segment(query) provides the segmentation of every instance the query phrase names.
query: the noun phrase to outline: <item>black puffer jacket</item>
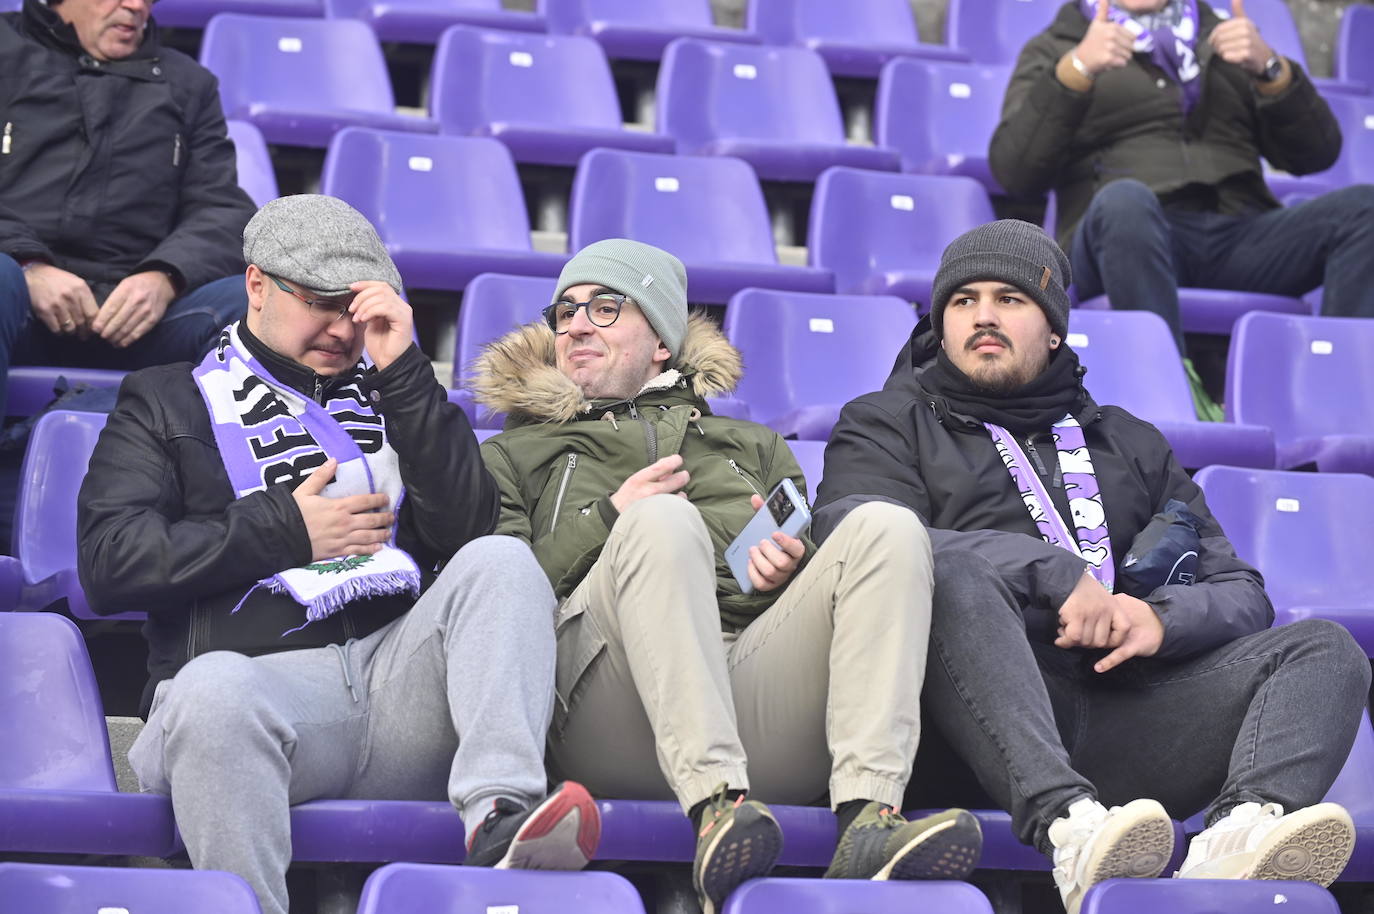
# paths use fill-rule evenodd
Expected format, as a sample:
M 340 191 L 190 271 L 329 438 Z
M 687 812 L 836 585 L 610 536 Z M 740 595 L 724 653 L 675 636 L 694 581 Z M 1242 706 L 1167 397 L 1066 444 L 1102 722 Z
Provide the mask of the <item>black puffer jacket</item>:
M 186 55 L 161 47 L 152 22 L 141 47 L 128 58 L 100 63 L 84 53 L 73 29 L 37 0 L 26 0 L 22 12 L 0 15 L 0 127 L 5 139 L 0 161 L 0 251 L 16 259 L 43 258 L 106 290 L 128 275 L 151 268 L 172 270 L 182 291 L 243 270 L 241 232 L 256 208 L 236 183 L 235 150 L 227 135 L 215 76 Z
M 937 345 L 927 317 L 919 323 L 882 391 L 864 395 L 846 405 L 829 441 L 811 531 L 820 541 L 858 504 L 877 499 L 911 507 L 922 519 L 930 533 L 935 563 L 959 561 L 971 552 L 990 560 L 1022 603 L 1029 633 L 1040 640 L 1053 640 L 1058 610 L 1087 567 L 1079 556 L 1043 541 L 985 427 L 977 420 L 953 411 L 946 400 L 921 384 L 921 369 L 935 357 Z M 1206 505 L 1202 491 L 1179 466 L 1163 436 L 1151 425 L 1114 406 L 1098 407 L 1084 389 L 1073 413 L 1082 426 L 1100 488 L 1118 572 L 1134 538 L 1171 498 L 1184 502 L 1201 521 L 1201 547 L 1195 584 L 1160 586 L 1148 598 L 1166 627 L 1160 657 L 1185 657 L 1270 626 L 1274 615 L 1258 572 L 1239 559 Z M 1034 440 L 1049 461 L 1055 460 L 1047 429 Z M 1061 488 L 1047 486 L 1063 517 L 1069 506 Z M 1077 358 L 1066 346 L 1056 358 Z
M 355 601 L 331 617 L 284 636 L 304 620 L 303 609 L 289 597 L 258 588 L 236 614 L 231 611 L 258 579 L 311 561 L 311 547 L 303 520 L 288 486 L 276 486 L 236 499 L 215 442 L 207 408 L 186 362 L 134 372 L 123 383 L 116 406 L 94 450 L 78 501 L 79 572 L 82 585 L 97 613 L 145 610 L 150 679 L 142 701 L 145 715 L 155 686 L 197 655 L 214 650 L 231 650 L 250 655 L 336 643 L 368 634 L 405 612 L 413 602 L 405 595 Z M 448 401 L 427 360 L 414 345 L 385 370 L 367 373 L 362 384 L 384 421 L 388 441 L 397 452 L 405 490 L 396 541 L 427 571 L 446 561 L 468 541 L 495 529 L 500 499 L 464 413 Z M 329 385 L 307 369 L 274 354 L 239 326 L 245 342 L 281 382 L 318 399 Z

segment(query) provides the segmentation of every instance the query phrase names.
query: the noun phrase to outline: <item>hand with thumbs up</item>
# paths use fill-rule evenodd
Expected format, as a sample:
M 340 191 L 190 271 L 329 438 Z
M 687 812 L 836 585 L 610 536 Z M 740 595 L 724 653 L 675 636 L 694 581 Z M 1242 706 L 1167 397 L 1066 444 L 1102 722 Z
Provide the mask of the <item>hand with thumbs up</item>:
M 311 542 L 312 561 L 347 555 L 369 555 L 377 552 L 390 536 L 390 529 L 394 522 L 394 515 L 386 509 L 389 501 L 386 495 L 373 493 L 334 498 L 321 495 L 337 469 L 337 461 L 331 458 L 321 465 L 294 490 L 293 497 L 300 511 Z
M 1134 47 L 1134 37 L 1126 28 L 1110 20 L 1108 16 L 1110 4 L 1108 0 L 1098 0 L 1095 16 L 1082 40 L 1073 52 L 1091 76 L 1095 77 L 1106 71 L 1125 67 L 1130 61 Z
M 1225 61 L 1240 67 L 1255 76 L 1263 74 L 1267 63 L 1274 55 L 1272 48 L 1265 42 L 1253 20 L 1246 15 L 1243 0 L 1232 0 L 1232 17 L 1216 26 L 1211 33 L 1209 41 L 1216 53 Z

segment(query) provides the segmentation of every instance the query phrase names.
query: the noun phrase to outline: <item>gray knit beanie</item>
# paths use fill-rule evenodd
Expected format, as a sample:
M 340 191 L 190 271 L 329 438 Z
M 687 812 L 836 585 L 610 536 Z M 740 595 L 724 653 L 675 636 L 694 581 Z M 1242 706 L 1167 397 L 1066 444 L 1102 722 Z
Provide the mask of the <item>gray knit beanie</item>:
M 403 294 L 401 277 L 373 225 L 359 212 L 341 199 L 323 195 L 304 194 L 286 196 L 269 201 L 248 221 L 243 233 L 243 256 L 246 263 L 253 264 L 266 273 L 295 283 L 324 297 L 348 294 L 351 283 L 370 280 L 386 282 L 399 294 Z
M 1052 331 L 1062 339 L 1066 336 L 1070 304 L 1066 289 L 1072 280 L 1069 260 L 1057 243 L 1038 226 L 1021 220 L 1006 219 L 988 223 L 965 233 L 950 243 L 943 253 L 934 282 L 931 304 L 932 326 L 938 338 L 943 338 L 943 312 L 952 294 L 967 283 L 979 281 L 1003 281 L 1018 288 L 1035 300 L 1046 315 Z
M 598 284 L 627 296 L 635 302 L 673 358 L 670 364 L 676 361 L 686 334 L 688 313 L 686 289 L 687 283 L 685 268 L 677 257 L 657 247 L 628 239 L 614 238 L 595 242 L 585 247 L 570 259 L 560 274 L 552 301 L 557 302 L 568 288 L 585 283 Z

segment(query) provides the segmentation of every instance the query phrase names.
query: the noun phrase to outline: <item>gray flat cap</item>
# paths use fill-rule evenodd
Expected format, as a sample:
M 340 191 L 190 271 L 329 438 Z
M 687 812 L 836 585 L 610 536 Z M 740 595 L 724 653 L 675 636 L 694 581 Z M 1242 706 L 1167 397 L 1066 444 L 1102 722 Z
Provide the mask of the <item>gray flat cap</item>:
M 350 283 L 371 280 L 386 282 L 399 294 L 403 293 L 401 277 L 372 224 L 359 212 L 340 199 L 322 195 L 292 195 L 269 201 L 247 222 L 243 237 L 243 259 L 269 274 L 295 283 L 323 296 L 348 294 Z

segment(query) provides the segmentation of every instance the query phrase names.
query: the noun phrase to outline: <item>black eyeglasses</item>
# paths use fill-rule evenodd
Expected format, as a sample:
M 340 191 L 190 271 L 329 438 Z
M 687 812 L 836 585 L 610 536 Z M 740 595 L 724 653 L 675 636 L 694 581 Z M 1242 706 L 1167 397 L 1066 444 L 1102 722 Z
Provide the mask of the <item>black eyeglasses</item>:
M 615 323 L 628 296 L 606 290 L 595 294 L 586 302 L 558 301 L 544 309 L 543 314 L 550 328 L 557 334 L 567 334 L 578 309 L 585 308 L 588 320 L 597 327 L 608 327 Z
M 311 315 L 319 320 L 332 322 L 346 315 L 354 297 L 350 294 L 345 300 L 333 299 L 315 299 L 309 298 L 287 285 L 277 277 L 263 273 L 270 278 L 279 289 L 293 296 L 306 305 Z

